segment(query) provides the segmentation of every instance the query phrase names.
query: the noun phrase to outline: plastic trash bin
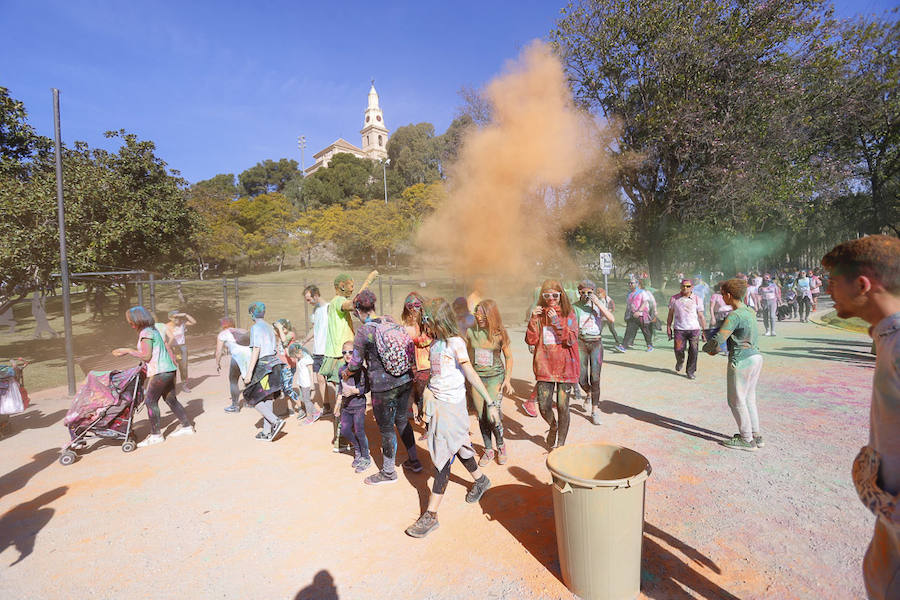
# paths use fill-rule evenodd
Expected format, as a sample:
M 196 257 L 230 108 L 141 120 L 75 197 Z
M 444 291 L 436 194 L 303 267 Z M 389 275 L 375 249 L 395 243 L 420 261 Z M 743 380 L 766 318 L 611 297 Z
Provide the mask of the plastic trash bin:
M 635 598 L 640 590 L 641 557 L 644 515 L 645 483 L 652 468 L 644 456 L 628 448 L 598 443 L 584 443 L 559 447 L 549 454 L 546 463 L 553 479 L 553 506 L 560 563 L 563 579 L 569 589 L 585 600 L 615 600 Z

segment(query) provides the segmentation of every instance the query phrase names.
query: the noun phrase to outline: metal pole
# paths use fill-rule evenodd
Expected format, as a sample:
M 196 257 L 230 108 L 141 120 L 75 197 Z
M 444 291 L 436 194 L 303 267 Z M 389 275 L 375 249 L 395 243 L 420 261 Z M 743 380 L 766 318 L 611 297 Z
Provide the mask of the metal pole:
M 603 272 L 604 282 L 604 291 L 605 291 L 608 296 L 609 294 L 608 281 L 608 277 L 607 273 Z
M 154 280 L 156 276 L 152 273 L 150 273 L 149 278 L 149 286 L 150 304 L 151 312 L 155 318 L 156 312 L 156 307 L 155 284 Z
M 227 319 L 228 315 L 228 298 L 227 281 L 227 277 L 222 279 L 223 295 L 224 315 Z
M 143 282 L 138 281 L 137 285 L 137 289 L 138 305 L 140 306 L 144 306 Z
M 379 277 L 378 282 L 379 290 L 378 294 L 382 307 L 383 312 L 384 310 L 384 306 L 383 283 L 383 279 Z M 383 314 L 387 314 L 386 312 Z
M 304 311 L 304 323 L 305 327 L 304 331 L 309 331 L 309 303 L 305 301 L 305 293 L 301 291 L 301 295 L 304 299 L 303 301 Z M 308 284 L 305 279 L 303 282 L 304 291 Z
M 389 280 L 389 303 L 390 311 L 392 314 L 394 301 L 393 298 L 393 278 L 394 277 L 390 276 L 388 282 Z
M 240 302 L 239 281 L 236 276 L 234 280 L 235 296 L 235 326 L 240 328 Z
M 67 257 L 65 225 L 62 170 L 60 113 L 59 106 L 59 90 L 52 87 L 55 139 L 55 155 L 57 199 L 61 274 L 64 317 L 64 327 L 68 394 L 72 397 L 76 392 L 71 309 L 70 300 L 70 287 Z

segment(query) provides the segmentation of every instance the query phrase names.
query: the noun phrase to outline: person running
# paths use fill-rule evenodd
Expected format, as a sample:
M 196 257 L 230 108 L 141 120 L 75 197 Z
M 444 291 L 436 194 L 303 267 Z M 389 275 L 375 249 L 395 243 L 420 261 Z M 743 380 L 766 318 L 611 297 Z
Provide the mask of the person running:
M 313 340 L 313 369 L 318 396 L 323 408 L 327 405 L 326 396 L 326 381 L 320 372 L 326 350 L 328 329 L 328 304 L 321 296 L 319 288 L 314 285 L 308 285 L 304 290 L 304 298 L 306 302 L 314 307 L 311 319 L 314 325 L 302 343 L 305 346 Z M 307 409 L 307 417 L 305 423 L 309 424 L 319 418 L 311 418 L 316 414 L 321 414 L 321 410 L 310 413 Z
M 800 322 L 808 322 L 811 310 L 812 304 L 811 282 L 807 275 L 807 271 L 802 270 L 796 282 L 796 287 L 798 295 L 799 312 Z
M 578 326 L 575 314 L 564 291 L 557 280 L 545 280 L 542 285 L 538 305 L 533 311 L 527 327 L 525 338 L 526 343 L 535 347 L 533 358 L 533 369 L 536 380 L 538 406 L 542 416 L 548 424 L 547 445 L 549 450 L 564 445 L 569 427 L 569 403 L 573 386 L 578 383 L 580 372 L 580 361 L 578 345 Z M 554 396 L 556 400 L 558 414 L 558 424 L 553 412 Z
M 427 333 L 433 340 L 430 352 L 431 375 L 426 396 L 426 416 L 429 420 L 428 445 L 435 468 L 435 476 L 426 510 L 405 532 L 412 537 L 422 538 L 439 527 L 437 513 L 447 486 L 453 461 L 458 457 L 475 481 L 466 495 L 466 503 L 477 503 L 492 483 L 479 469 L 469 434 L 469 417 L 466 405 L 464 382 L 468 381 L 475 393 L 480 395 L 485 404 L 491 403 L 490 395 L 471 364 L 465 343 L 459 334 L 456 316 L 450 305 L 443 298 L 436 298 L 427 305 L 424 318 Z
M 586 394 L 590 394 L 593 425 L 601 425 L 599 404 L 600 400 L 600 380 L 603 358 L 602 330 L 605 322 L 614 323 L 615 318 L 608 306 L 596 293 L 596 284 L 587 278 L 578 285 L 579 300 L 574 305 L 578 326 L 580 366 L 579 384 Z M 583 408 L 587 409 L 587 401 Z
M 126 312 L 126 320 L 132 328 L 139 331 L 137 349 L 119 348 L 112 351 L 113 356 L 131 356 L 144 362 L 147 385 L 144 400 L 150 423 L 150 433 L 137 447 L 145 447 L 163 442 L 165 438 L 161 432 L 160 422 L 159 399 L 163 399 L 180 422 L 180 426 L 168 437 L 175 437 L 194 434 L 194 429 L 183 407 L 177 399 L 175 392 L 176 365 L 166 348 L 161 335 L 154 326 L 154 319 L 144 306 L 134 306 Z
M 196 324 L 196 320 L 192 316 L 187 313 L 175 310 L 168 312 L 168 321 L 165 325 L 166 337 L 166 342 L 175 353 L 172 357 L 177 357 L 178 370 L 181 376 L 182 391 L 186 393 L 192 393 L 188 383 L 188 355 L 186 341 L 186 328 Z
M 294 388 L 294 376 L 297 366 L 297 361 L 286 353 L 288 348 L 295 340 L 295 336 L 291 322 L 287 319 L 282 318 L 275 321 L 273 326 L 276 336 L 276 354 L 281 362 L 282 368 L 281 377 L 282 391 L 287 401 L 288 415 L 293 408 L 301 421 L 307 417 L 305 408 L 301 405 L 300 400 Z
M 629 282 L 629 293 L 626 299 L 625 319 L 626 323 L 626 330 L 623 342 L 623 349 L 631 349 L 638 329 L 642 332 L 649 352 L 653 350 L 653 325 L 651 319 L 651 305 L 647 293 L 638 287 L 638 282 L 632 278 Z
M 366 478 L 365 483 L 371 485 L 394 483 L 398 480 L 395 464 L 398 434 L 406 449 L 408 457 L 402 466 L 414 472 L 421 472 L 423 467 L 418 459 L 413 430 L 408 417 L 409 406 L 413 385 L 412 369 L 397 375 L 389 371 L 382 353 L 389 349 L 412 355 L 412 341 L 401 326 L 387 316 L 379 317 L 375 316 L 376 296 L 371 290 L 364 289 L 353 300 L 354 310 L 362 324 L 358 329 L 353 340 L 353 353 L 342 376 L 347 379 L 366 366 L 368 373 L 371 392 L 373 414 L 380 430 L 383 462 L 379 472 Z M 388 348 L 392 340 L 404 346 Z
M 874 599 L 900 599 L 900 511 L 897 507 L 900 490 L 900 350 L 900 239 L 890 236 L 872 235 L 839 244 L 823 257 L 822 264 L 829 273 L 827 290 L 833 299 L 837 316 L 844 319 L 858 317 L 871 324 L 870 334 L 877 349 L 870 407 L 870 431 L 868 443 L 862 447 L 853 463 L 852 479 L 860 500 L 876 517 L 873 535 L 863 561 L 863 576 L 868 597 Z
M 257 433 L 256 439 L 272 442 L 284 426 L 285 420 L 276 416 L 273 411 L 275 395 L 281 392 L 281 363 L 277 355 L 277 338 L 273 327 L 264 319 L 266 308 L 263 302 L 253 302 L 247 310 L 254 320 L 250 333 L 251 356 L 248 365 L 248 371 L 243 380 L 245 384 L 243 392 L 245 403 L 255 408 L 263 416 L 263 426 L 261 431 Z
M 336 405 L 336 416 L 339 417 L 341 434 L 350 441 L 354 451 L 354 459 L 351 465 L 357 474 L 367 470 L 371 465 L 371 460 L 368 441 L 365 431 L 366 395 L 370 389 L 370 382 L 367 369 L 363 367 L 346 377 L 344 376 L 349 367 L 349 362 L 353 354 L 354 342 L 345 342 L 342 352 L 345 365 L 340 367 L 340 377 L 338 388 L 340 403 Z
M 772 279 L 771 274 L 767 273 L 763 275 L 763 282 L 758 289 L 758 293 L 760 300 L 761 310 L 765 331 L 764 335 L 769 336 L 775 336 L 775 324 L 777 320 L 777 311 L 782 299 L 781 291 L 778 285 Z
M 753 451 L 763 447 L 763 439 L 760 430 L 757 408 L 756 389 L 763 363 L 763 359 L 758 349 L 758 327 L 755 313 L 740 300 L 746 296 L 747 283 L 740 279 L 730 279 L 722 284 L 722 293 L 724 300 L 733 308 L 715 337 L 710 338 L 704 346 L 704 351 L 711 355 L 718 354 L 721 343 L 726 343 L 729 354 L 726 374 L 727 392 L 727 401 L 740 431 L 732 437 L 722 442 L 723 446 L 733 449 Z
M 411 292 L 406 298 L 401 316 L 401 320 L 408 334 L 413 341 L 415 349 L 415 362 L 413 380 L 413 389 L 411 403 L 415 405 L 417 411 L 416 418 L 421 424 L 424 413 L 424 392 L 427 386 L 430 375 L 430 366 L 429 357 L 431 340 L 424 331 L 424 326 L 422 321 L 425 299 L 416 292 Z
M 225 349 L 230 356 L 228 376 L 231 404 L 223 409 L 229 413 L 237 413 L 240 409 L 240 391 L 239 382 L 247 375 L 251 352 L 249 346 L 249 335 L 246 330 L 235 328 L 235 324 L 233 319 L 227 317 L 219 320 L 220 332 L 217 337 L 217 341 L 215 353 L 215 359 L 217 367 L 217 373 L 221 373 L 221 357 Z
M 685 347 L 687 344 L 687 362 L 685 371 L 687 378 L 692 380 L 696 378 L 697 359 L 701 335 L 705 335 L 706 325 L 702 299 L 693 294 L 692 283 L 691 279 L 686 279 L 681 282 L 681 293 L 671 296 L 668 306 L 667 327 L 667 335 L 670 340 L 674 339 L 674 349 L 676 360 L 675 371 L 679 373 L 685 362 Z
M 615 308 L 615 303 L 612 297 L 608 295 L 604 288 L 596 288 L 595 292 L 598 302 L 604 306 L 611 314 L 614 314 Z M 622 353 L 626 352 L 621 343 L 613 320 L 604 319 L 605 324 L 613 336 L 615 344 L 614 348 L 616 352 Z
M 474 313 L 475 324 L 465 332 L 470 361 L 490 396 L 490 402 L 485 403 L 479 394 L 473 394 L 473 400 L 485 449 L 478 466 L 485 466 L 496 458 L 499 465 L 507 463 L 507 450 L 503 437 L 501 402 L 504 393 L 510 395 L 514 393 L 510 380 L 513 366 L 513 357 L 509 336 L 503 324 L 497 304 L 493 299 L 484 299 L 476 305 Z M 492 442 L 496 442 L 497 451 L 495 456 Z
M 334 392 L 339 381 L 338 370 L 343 363 L 341 352 L 344 343 L 354 339 L 354 330 L 350 312 L 354 310 L 351 298 L 353 294 L 355 282 L 348 274 L 339 274 L 334 281 L 335 296 L 327 305 L 327 329 L 325 353 L 319 372 L 326 381 L 326 387 L 332 387 Z M 349 447 L 340 436 L 338 419 L 333 419 L 333 425 L 334 429 L 333 452 L 339 452 Z M 366 289 L 378 275 L 378 271 L 372 271 L 360 288 L 360 292 Z M 323 414 L 328 414 L 332 411 L 328 404 L 324 404 Z

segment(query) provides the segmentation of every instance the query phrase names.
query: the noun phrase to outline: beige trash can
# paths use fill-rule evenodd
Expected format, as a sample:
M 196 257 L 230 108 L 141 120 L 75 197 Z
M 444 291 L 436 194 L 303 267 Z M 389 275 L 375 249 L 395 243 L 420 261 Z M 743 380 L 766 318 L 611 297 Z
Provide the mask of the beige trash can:
M 560 564 L 564 582 L 570 590 L 585 600 L 617 600 L 636 598 L 640 589 L 641 556 L 644 512 L 645 482 L 652 469 L 645 456 L 627 448 L 599 443 L 584 443 L 559 447 L 549 454 L 546 464 L 553 477 L 553 505 Z

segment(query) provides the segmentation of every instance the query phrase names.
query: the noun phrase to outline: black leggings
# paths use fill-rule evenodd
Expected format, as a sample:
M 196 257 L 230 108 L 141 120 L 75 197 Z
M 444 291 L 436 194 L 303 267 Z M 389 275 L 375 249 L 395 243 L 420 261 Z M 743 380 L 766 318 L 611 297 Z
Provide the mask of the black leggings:
M 239 382 L 241 378 L 241 371 L 236 361 L 232 358 L 230 361 L 229 372 L 229 384 L 232 406 L 239 407 L 240 397 L 240 391 Z
M 458 453 L 449 459 L 441 470 L 436 469 L 436 473 L 432 488 L 432 492 L 439 495 L 445 492 L 449 479 L 452 464 L 455 458 L 459 456 L 460 460 L 469 472 L 472 473 L 476 471 L 478 467 L 477 463 L 473 457 L 464 458 Z
M 152 434 L 156 435 L 160 434 L 160 412 L 158 402 L 161 396 L 172 411 L 176 416 L 182 425 L 188 428 L 191 424 L 182 405 L 178 402 L 175 392 L 176 371 L 164 373 L 159 373 L 150 378 L 145 397 L 145 402 L 148 412 Z

